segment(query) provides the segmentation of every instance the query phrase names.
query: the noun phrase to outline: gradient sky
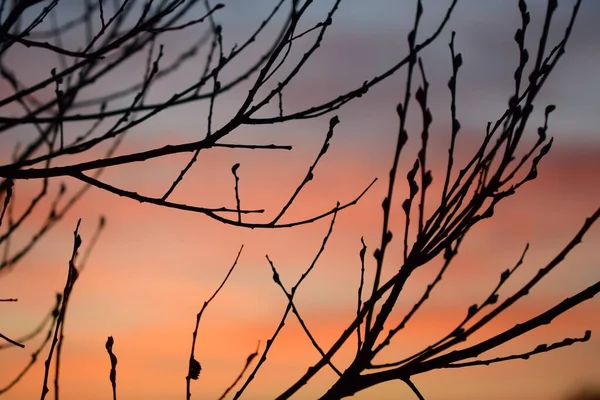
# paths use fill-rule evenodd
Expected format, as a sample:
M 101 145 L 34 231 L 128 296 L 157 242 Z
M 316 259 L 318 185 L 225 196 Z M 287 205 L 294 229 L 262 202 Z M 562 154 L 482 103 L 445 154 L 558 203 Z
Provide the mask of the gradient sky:
M 91 238 L 99 215 L 107 215 L 107 227 L 73 291 L 67 320 L 61 379 L 61 399 L 109 399 L 109 361 L 104 346 L 108 335 L 115 337 L 119 399 L 182 399 L 184 394 L 190 343 L 196 312 L 219 284 L 243 243 L 245 248 L 230 281 L 206 311 L 200 327 L 196 356 L 203 366 L 200 380 L 192 383 L 193 398 L 216 398 L 238 373 L 248 355 L 272 334 L 287 303 L 284 295 L 273 282 L 265 253 L 274 261 L 288 289 L 309 265 L 327 231 L 329 220 L 277 232 L 227 227 L 203 216 L 125 200 L 94 188 L 12 272 L 0 274 L 0 297 L 17 297 L 18 303 L 0 303 L 0 332 L 14 338 L 31 330 L 49 309 L 55 293 L 63 289 L 76 221 L 81 218 L 84 247 Z M 540 176 L 498 207 L 494 218 L 477 226 L 466 239 L 453 266 L 431 298 L 382 359 L 397 359 L 418 350 L 447 333 L 464 315 L 468 307 L 487 298 L 503 270 L 514 266 L 527 242 L 532 246 L 524 264 L 499 295 L 504 299 L 542 268 L 566 243 L 596 209 L 600 195 L 599 79 L 600 57 L 598 50 L 600 2 L 584 1 L 567 52 L 540 95 L 529 132 L 533 137 L 546 104 L 557 104 L 548 128 L 556 143 L 540 167 Z M 296 303 L 319 343 L 326 348 L 353 318 L 360 267 L 358 255 L 361 235 L 372 252 L 379 240 L 381 205 L 397 130 L 396 104 L 404 93 L 405 70 L 338 112 L 340 120 L 329 151 L 287 218 L 305 217 L 354 198 L 375 176 L 381 179 L 357 206 L 340 213 L 324 255 L 299 291 Z M 460 0 L 452 20 L 437 42 L 421 54 L 431 86 L 430 98 L 433 115 L 431 162 L 438 182 L 445 164 L 449 121 L 449 95 L 446 85 L 451 69 L 448 45 L 451 30 L 456 30 L 456 47 L 465 60 L 458 79 L 458 115 L 462 125 L 459 160 L 464 160 L 484 133 L 486 123 L 501 116 L 509 95 L 518 51 L 512 37 L 520 22 L 516 2 Z M 533 349 L 538 343 L 552 343 L 593 330 L 591 341 L 523 360 L 485 367 L 435 371 L 413 378 L 427 400 L 490 399 L 557 400 L 576 387 L 600 384 L 599 299 L 593 299 L 536 331 L 488 355 L 495 356 Z M 235 206 L 231 165 L 240 161 L 242 207 L 267 209 L 264 221 L 273 216 L 302 178 L 321 146 L 331 115 L 317 119 L 274 126 L 246 127 L 235 132 L 229 141 L 294 144 L 293 152 L 211 150 L 202 155 L 171 200 L 206 206 Z M 283 96 L 287 113 L 335 97 L 388 68 L 406 54 L 406 38 L 414 13 L 414 2 L 344 0 L 319 51 Z M 600 227 L 595 226 L 565 262 L 523 300 L 474 337 L 472 343 L 533 316 L 600 279 L 598 256 Z M 292 383 L 319 357 L 292 315 L 247 395 L 248 399 L 272 398 Z M 206 133 L 206 102 L 174 108 L 131 132 L 120 149 L 121 154 L 190 140 Z M 104 181 L 152 196 L 163 193 L 190 157 L 186 154 L 105 171 Z M 226 49 L 240 41 L 261 22 L 274 1 L 228 1 L 215 17 L 223 24 Z M 421 118 L 414 112 L 408 121 L 410 141 L 402 163 L 392 230 L 398 233 L 388 254 L 388 269 L 400 262 L 401 203 L 406 193 L 404 177 L 416 154 Z M 7 63 L 24 65 L 23 80 L 45 77 L 59 62 L 45 53 L 16 48 Z M 437 271 L 437 260 L 413 275 L 393 317 L 402 319 Z M 35 342 L 25 348 L 0 351 L 0 387 L 28 362 Z M 151 100 L 165 99 L 199 74 L 202 58 L 151 90 Z M 41 362 L 4 398 L 25 400 L 39 394 L 43 373 Z M 109 85 L 100 85 L 87 94 L 91 96 L 129 83 L 143 72 L 145 55 L 116 73 Z M 235 112 L 248 87 L 248 83 L 217 100 L 215 123 L 219 127 Z M 406 386 L 393 381 L 365 392 L 355 398 L 371 399 L 415 398 Z M 165 59 L 172 58 L 202 32 L 201 27 L 165 36 Z M 448 1 L 426 1 L 421 39 L 440 21 Z M 316 398 L 335 378 L 327 370 L 297 395 L 298 400 Z M 536 42 L 545 2 L 531 0 L 532 24 L 528 45 Z M 561 1 L 551 39 L 556 39 L 565 25 L 573 1 Z M 16 207 L 23 207 L 41 182 L 18 182 Z M 16 140 L 33 133 L 22 130 L 0 137 L 3 164 Z M 11 244 L 24 243 L 44 217 L 47 209 L 40 210 Z M 323 18 L 331 1 L 318 1 L 308 16 L 306 27 Z M 275 25 L 242 62 L 252 63 L 276 31 Z M 59 8 L 63 18 L 76 14 L 76 2 L 68 1 Z M 295 60 L 307 49 L 309 36 L 290 57 Z M 75 137 L 85 125 L 70 124 L 66 133 Z M 342 368 L 352 347 L 335 359 Z M 80 185 L 65 179 L 71 193 Z M 260 115 L 277 114 L 275 104 Z M 225 71 L 232 77 L 243 65 Z

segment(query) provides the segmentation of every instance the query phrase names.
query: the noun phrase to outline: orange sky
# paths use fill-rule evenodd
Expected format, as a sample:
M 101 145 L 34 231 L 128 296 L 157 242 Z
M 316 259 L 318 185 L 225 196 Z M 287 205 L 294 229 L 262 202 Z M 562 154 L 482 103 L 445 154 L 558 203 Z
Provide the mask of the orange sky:
M 192 386 L 193 399 L 216 398 L 233 380 L 259 340 L 263 349 L 286 307 L 286 298 L 273 281 L 266 253 L 278 268 L 283 283 L 289 288 L 310 264 L 329 226 L 329 219 L 291 229 L 253 230 L 225 226 L 201 215 L 159 208 L 92 189 L 16 268 L 0 275 L 0 297 L 18 297 L 18 303 L 0 303 L 0 332 L 14 338 L 30 331 L 50 308 L 56 292 L 63 290 L 72 243 L 72 232 L 79 217 L 84 249 L 92 237 L 99 215 L 107 215 L 107 227 L 74 289 L 68 313 L 61 377 L 61 399 L 110 399 L 109 360 L 104 345 L 108 335 L 115 337 L 114 351 L 118 358 L 118 399 L 170 400 L 184 398 L 190 342 L 196 313 L 222 280 L 242 243 L 245 247 L 237 267 L 226 286 L 203 315 L 195 354 L 204 369 Z M 589 134 L 597 127 L 597 112 L 585 114 L 570 91 L 556 84 L 542 94 L 543 102 L 556 95 L 558 121 L 549 123 L 556 145 L 540 166 L 540 176 L 498 207 L 493 220 L 481 222 L 464 241 L 459 256 L 430 299 L 383 357 L 383 361 L 411 354 L 444 335 L 462 319 L 471 303 L 481 303 L 495 286 L 502 271 L 514 265 L 528 241 L 531 247 L 523 266 L 499 293 L 503 300 L 555 256 L 596 209 L 600 198 L 600 142 Z M 287 219 L 306 217 L 352 199 L 376 176 L 380 180 L 357 205 L 340 213 L 324 255 L 297 294 L 296 303 L 319 344 L 327 348 L 354 317 L 360 267 L 358 255 L 362 236 L 369 247 L 366 267 L 373 269 L 372 252 L 379 240 L 382 202 L 397 129 L 395 107 L 402 90 L 403 74 L 343 109 L 328 153 L 317 169 L 314 178 L 291 209 Z M 551 323 L 490 354 L 494 357 L 533 349 L 537 344 L 555 342 L 593 330 L 591 341 L 531 358 L 492 366 L 429 372 L 413 379 L 428 400 L 559 400 L 568 392 L 583 385 L 600 385 L 600 318 L 600 301 L 597 297 Z M 266 209 L 266 216 L 252 217 L 264 221 L 273 216 L 301 180 L 322 143 L 331 116 L 282 126 L 244 127 L 234 137 L 241 140 L 294 145 L 294 151 L 234 151 L 215 149 L 205 152 L 170 199 L 196 205 L 236 207 L 230 166 L 239 161 L 241 207 Z M 357 22 L 349 12 L 328 43 L 340 52 L 328 52 L 290 87 L 289 108 L 298 108 L 341 91 L 382 69 L 373 59 L 387 65 L 391 52 L 383 44 L 395 43 L 398 33 L 392 22 Z M 600 279 L 598 256 L 600 226 L 593 227 L 568 259 L 526 297 L 476 336 L 469 344 L 526 320 Z M 292 314 L 246 398 L 261 400 L 280 394 L 319 358 Z M 487 120 L 498 116 L 497 94 L 504 92 L 495 71 L 472 63 L 459 108 L 464 128 L 459 139 L 459 159 L 476 145 Z M 198 110 L 191 104 L 132 131 L 120 150 L 121 154 L 188 140 L 198 135 Z M 155 197 L 163 193 L 190 156 L 185 154 L 107 170 L 102 180 Z M 439 52 L 430 54 L 433 83 L 444 97 L 433 97 L 434 120 L 431 155 L 435 192 L 445 166 L 448 119 L 446 82 L 450 68 L 436 72 L 438 54 L 448 57 L 446 41 Z M 400 261 L 403 215 L 399 207 L 406 193 L 405 175 L 417 152 L 419 128 L 417 117 L 409 121 L 410 140 L 402 163 L 391 228 L 395 235 L 387 257 L 388 275 Z M 437 271 L 439 259 L 412 275 L 392 317 L 395 322 L 413 305 Z M 10 381 L 38 345 L 39 337 L 24 349 L 13 348 L 0 351 L 0 388 Z M 4 399 L 26 399 L 38 397 L 44 372 L 41 361 Z M 392 381 L 355 396 L 359 399 L 414 398 L 407 386 Z M 297 395 L 297 399 L 314 399 L 333 382 L 334 374 L 326 370 Z M 464 39 L 465 60 L 487 48 L 495 43 L 489 36 Z M 17 209 L 24 206 L 41 182 L 17 182 Z M 47 213 L 43 208 L 25 225 L 12 244 L 24 243 Z M 222 98 L 215 119 L 224 122 L 239 102 L 236 93 Z M 352 339 L 336 360 L 341 370 L 354 348 Z M 465 9 L 457 24 L 469 29 L 471 11 Z M 344 74 L 327 75 L 321 71 L 336 70 L 335 62 L 344 62 Z M 71 194 L 80 185 L 72 180 L 65 179 Z M 358 47 L 372 55 L 355 60 Z M 556 80 L 562 82 L 569 74 L 559 69 Z M 1 157 L 6 161 L 9 147 L 2 146 Z M 52 194 L 63 178 L 52 181 Z M 67 133 L 76 135 L 77 124 Z
M 62 287 L 71 245 L 70 232 L 77 217 L 83 217 L 82 234 L 85 246 L 91 235 L 100 211 L 109 217 L 106 231 L 75 288 L 69 312 L 61 384 L 63 398 L 105 398 L 109 395 L 108 358 L 103 345 L 108 335 L 115 337 L 120 399 L 176 399 L 182 396 L 186 363 L 195 313 L 223 277 L 242 242 L 245 246 L 237 269 L 220 295 L 207 311 L 201 325 L 197 355 L 203 366 L 202 378 L 192 386 L 194 395 L 211 398 L 227 385 L 260 340 L 263 344 L 276 325 L 285 306 L 285 298 L 272 281 L 270 269 L 263 255 L 270 254 L 288 288 L 309 264 L 330 222 L 324 220 L 311 226 L 276 231 L 246 230 L 227 227 L 200 216 L 139 204 L 94 190 L 37 249 L 14 270 L 0 279 L 0 293 L 19 298 L 19 303 L 3 304 L 4 321 L 12 322 L 3 332 L 16 336 L 29 330 L 46 311 L 55 291 Z M 528 239 L 532 247 L 525 264 L 504 296 L 534 274 L 579 227 L 585 216 L 593 211 L 599 188 L 586 183 L 600 178 L 597 158 L 593 150 L 564 146 L 549 156 L 540 178 L 498 209 L 497 217 L 478 226 L 464 243 L 463 250 L 443 284 L 390 351 L 404 354 L 418 349 L 451 329 L 472 302 L 480 302 L 495 284 L 501 271 L 514 265 Z M 318 341 L 326 346 L 352 317 L 359 271 L 358 252 L 362 235 L 369 246 L 376 242 L 380 217 L 379 199 L 383 186 L 380 182 L 362 203 L 340 215 L 326 252 L 298 294 L 298 305 Z M 595 352 L 600 351 L 600 341 L 595 334 L 590 342 L 536 357 L 528 362 L 514 361 L 509 365 L 435 372 L 414 378 L 432 399 L 467 398 L 491 387 L 498 398 L 550 398 L 580 384 L 597 381 Z M 600 231 L 595 227 L 568 260 L 518 306 L 500 318 L 488 334 L 530 317 L 598 278 L 594 255 Z M 318 356 L 292 317 L 249 393 L 250 398 L 265 398 L 278 393 Z M 597 298 L 496 354 L 507 354 L 512 349 L 524 350 L 600 327 L 598 321 L 590 317 L 600 309 Z M 334 199 L 347 199 L 344 186 L 360 188 L 369 176 L 382 175 L 380 169 L 365 169 L 355 180 L 342 183 L 339 198 L 322 192 L 318 179 L 300 202 L 310 210 L 326 208 Z M 425 287 L 435 270 L 430 268 L 413 276 L 396 314 L 398 319 Z M 28 398 L 39 391 L 42 365 L 37 365 L 24 381 L 7 396 L 12 399 Z M 12 349 L 3 351 L 0 376 L 11 377 L 17 365 L 27 363 L 30 345 L 26 350 Z M 326 373 L 298 398 L 313 398 L 333 376 Z M 364 395 L 385 398 L 396 392 L 389 383 Z M 272 188 L 265 184 L 246 189 L 242 198 L 251 197 L 250 190 L 267 194 Z M 187 198 L 201 198 L 203 193 L 183 190 Z M 389 262 L 398 260 L 398 249 L 391 247 Z M 279 202 L 266 195 L 264 205 L 270 208 Z M 503 380 L 522 381 L 526 373 L 528 379 L 516 385 L 502 385 Z M 333 152 L 332 157 L 337 163 L 349 156 Z M 547 206 L 535 207 L 542 198 Z

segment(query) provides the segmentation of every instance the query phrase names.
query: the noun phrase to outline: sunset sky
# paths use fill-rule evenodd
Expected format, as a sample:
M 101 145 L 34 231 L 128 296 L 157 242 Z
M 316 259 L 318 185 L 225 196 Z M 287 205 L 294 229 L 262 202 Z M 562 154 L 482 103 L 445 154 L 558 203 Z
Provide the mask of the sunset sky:
M 332 219 L 278 231 L 229 227 L 202 215 L 143 204 L 93 188 L 11 271 L 0 271 L 0 298 L 19 298 L 18 303 L 0 303 L 0 332 L 14 339 L 32 330 L 53 305 L 55 293 L 63 289 L 77 221 L 80 217 L 84 252 L 102 215 L 106 216 L 107 226 L 74 288 L 67 317 L 61 372 L 61 399 L 110 399 L 109 359 L 104 346 L 107 336 L 114 336 L 119 400 L 172 400 L 185 398 L 185 377 L 196 314 L 222 281 L 242 244 L 244 249 L 230 280 L 202 316 L 195 356 L 203 366 L 199 380 L 192 383 L 192 399 L 216 399 L 234 379 L 260 340 L 260 351 L 276 328 L 288 302 L 274 281 L 266 254 L 275 264 L 288 290 L 312 262 Z M 375 264 L 372 254 L 380 240 L 383 199 L 399 126 L 395 107 L 403 97 L 407 70 L 403 70 L 335 113 L 314 119 L 269 126 L 245 126 L 231 134 L 227 142 L 292 144 L 292 151 L 210 149 L 204 153 L 170 199 L 189 205 L 236 208 L 231 165 L 239 163 L 241 207 L 266 209 L 266 214 L 252 219 L 265 222 L 274 217 L 304 176 L 323 143 L 331 116 L 340 116 L 329 150 L 314 175 L 283 221 L 309 217 L 355 198 L 376 176 L 379 180 L 357 205 L 339 213 L 324 254 L 297 293 L 296 304 L 321 347 L 328 348 L 354 318 L 360 273 L 361 236 L 368 246 L 367 269 L 372 274 Z M 546 104 L 557 104 L 548 126 L 555 145 L 539 167 L 539 176 L 497 207 L 493 219 L 479 223 L 465 239 L 458 256 L 433 295 L 379 361 L 396 360 L 415 353 L 445 335 L 463 318 L 471 304 L 483 302 L 496 285 L 502 271 L 515 265 L 527 243 L 531 245 L 524 264 L 500 292 L 500 300 L 510 296 L 551 260 L 568 242 L 599 205 L 600 195 L 600 81 L 596 73 L 600 70 L 600 2 L 584 0 L 565 55 L 540 94 L 526 134 L 534 141 Z M 462 126 L 457 144 L 458 164 L 462 163 L 483 137 L 486 123 L 501 117 L 512 89 L 518 51 L 512 36 L 520 23 L 517 1 L 460 0 L 452 19 L 436 43 L 421 53 L 430 84 L 430 106 L 434 117 L 429 158 L 436 188 L 442 180 L 447 159 L 450 120 L 448 80 L 452 69 L 448 44 L 452 30 L 456 31 L 455 45 L 465 63 L 459 73 L 457 113 Z M 428 372 L 413 379 L 427 400 L 559 400 L 580 387 L 600 385 L 600 298 L 595 298 L 543 327 L 483 357 L 489 358 L 531 350 L 541 343 L 552 343 L 593 330 L 590 341 L 522 360 L 488 366 Z M 406 37 L 413 23 L 415 2 L 344 0 L 319 50 L 284 93 L 283 106 L 286 113 L 334 98 L 389 68 L 407 54 Z M 527 296 L 466 343 L 470 345 L 526 320 L 600 280 L 600 226 L 594 226 L 569 257 Z M 296 381 L 320 357 L 292 314 L 244 399 L 272 399 Z M 170 109 L 129 132 L 118 152 L 124 154 L 205 137 L 208 101 Z M 191 157 L 186 153 L 106 170 L 101 180 L 125 189 L 160 197 Z M 404 215 L 400 207 L 407 194 L 406 174 L 417 156 L 421 124 L 420 112 L 414 104 L 408 119 L 409 141 L 403 155 L 392 213 L 394 238 L 385 260 L 388 275 L 401 264 Z M 214 18 L 223 25 L 225 50 L 242 41 L 266 17 L 275 1 L 226 0 Z M 2 59 L 30 84 L 46 77 L 59 60 L 48 52 L 17 47 Z M 439 259 L 413 273 L 393 313 L 393 323 L 401 320 L 438 272 Z M 152 88 L 148 103 L 164 100 L 199 76 L 205 57 L 202 52 L 195 61 Z M 0 390 L 27 364 L 41 336 L 23 348 L 0 350 Z M 90 97 L 129 85 L 144 73 L 145 54 L 87 93 Z M 4 399 L 35 399 L 41 391 L 47 347 L 33 369 Z M 214 125 L 221 128 L 237 110 L 253 79 L 216 100 Z M 224 72 L 224 81 L 255 61 L 277 33 L 283 19 L 283 13 L 240 61 Z M 199 37 L 206 25 L 164 36 L 165 65 Z M 360 399 L 416 399 L 405 383 L 389 382 L 355 396 Z M 448 0 L 425 0 L 420 41 L 430 35 L 444 15 Z M 0 136 L 0 164 L 8 164 L 15 142 L 38 135 L 32 128 L 20 128 Z M 335 375 L 326 368 L 294 398 L 317 399 L 335 380 Z M 49 209 L 41 207 L 11 242 L 11 253 L 24 245 L 43 221 Z M 25 207 L 41 185 L 40 181 L 17 181 L 15 212 Z M 531 0 L 530 55 L 538 38 L 546 2 Z M 550 37 L 552 46 L 563 33 L 574 1 L 561 1 Z M 324 18 L 333 2 L 320 0 L 308 12 L 305 29 Z M 357 343 L 354 338 L 334 361 L 344 370 Z M 79 13 L 78 2 L 66 1 L 57 8 L 66 20 Z M 51 182 L 51 198 L 64 180 L 71 194 L 82 184 L 62 177 Z M 289 57 L 292 63 L 306 52 L 315 36 L 307 36 Z M 75 139 L 89 124 L 65 124 L 65 134 Z M 277 116 L 277 103 L 260 112 L 260 116 Z M 5 98 L 10 89 L 4 81 L 0 83 L 0 98 Z M 77 47 L 78 36 L 66 37 L 66 46 Z M 127 105 L 117 102 L 108 109 Z

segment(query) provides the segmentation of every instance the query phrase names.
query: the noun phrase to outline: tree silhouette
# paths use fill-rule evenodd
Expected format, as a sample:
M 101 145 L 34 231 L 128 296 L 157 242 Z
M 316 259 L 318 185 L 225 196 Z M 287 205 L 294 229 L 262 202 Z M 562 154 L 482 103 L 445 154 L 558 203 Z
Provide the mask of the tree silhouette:
M 312 262 L 293 285 L 285 285 L 275 261 L 267 256 L 274 284 L 283 292 L 288 304 L 273 334 L 248 357 L 240 373 L 222 395 L 240 399 L 257 376 L 292 313 L 321 358 L 276 398 L 284 400 L 298 394 L 315 376 L 328 369 L 337 375 L 335 382 L 322 393 L 321 399 L 340 399 L 389 381 L 403 381 L 419 399 L 425 398 L 411 378 L 428 371 L 490 364 L 527 358 L 590 339 L 591 331 L 525 351 L 491 358 L 484 354 L 535 330 L 599 293 L 599 281 L 508 329 L 481 339 L 473 337 L 510 307 L 520 301 L 570 254 L 600 216 L 600 208 L 595 210 L 572 237 L 539 272 L 510 295 L 500 293 L 518 268 L 524 265 L 528 245 L 515 265 L 501 273 L 485 298 L 466 309 L 464 318 L 435 342 L 406 358 L 394 358 L 389 350 L 392 343 L 429 298 L 453 264 L 465 236 L 482 221 L 494 217 L 495 208 L 537 177 L 540 164 L 553 145 L 548 128 L 555 105 L 543 105 L 543 122 L 530 144 L 530 123 L 539 106 L 538 95 L 564 54 L 582 1 L 577 0 L 560 38 L 552 43 L 550 32 L 558 1 L 548 0 L 541 31 L 530 33 L 530 13 L 524 0 L 518 1 L 521 23 L 514 36 L 519 57 L 507 106 L 495 121 L 489 122 L 477 148 L 464 164 L 457 159 L 460 118 L 457 110 L 460 72 L 464 62 L 453 32 L 450 36 L 450 141 L 444 170 L 432 171 L 430 130 L 433 119 L 426 60 L 420 57 L 424 49 L 440 38 L 453 14 L 457 0 L 451 1 L 441 20 L 428 34 L 422 34 L 423 4 L 417 0 L 413 27 L 407 35 L 408 51 L 392 67 L 349 90 L 299 110 L 288 111 L 285 93 L 320 47 L 342 2 L 336 0 L 318 22 L 310 23 L 311 0 L 278 0 L 253 33 L 229 49 L 223 42 L 228 29 L 215 21 L 223 5 L 199 0 L 114 1 L 109 4 L 99 0 L 82 2 L 80 14 L 61 22 L 59 0 L 20 0 L 0 9 L 0 71 L 6 87 L 1 98 L 0 134 L 36 133 L 24 144 L 19 142 L 0 167 L 2 204 L 0 244 L 5 248 L 0 273 L 9 273 L 55 227 L 91 187 L 142 203 L 198 214 L 234 227 L 268 229 L 289 228 L 329 218 L 329 228 Z M 355 196 L 305 218 L 291 218 L 288 212 L 308 184 L 317 178 L 317 166 L 325 157 L 340 120 L 335 112 L 395 75 L 405 74 L 405 89 L 396 108 L 398 123 L 394 153 L 385 182 L 380 241 L 373 250 L 363 241 L 358 255 L 360 282 L 356 291 L 355 318 L 340 330 L 330 347 L 319 344 L 294 297 L 327 248 L 338 215 L 361 200 L 376 180 L 357 189 Z M 282 206 L 274 210 L 245 207 L 240 172 L 244 166 L 240 161 L 231 165 L 233 208 L 229 197 L 216 206 L 206 205 L 203 198 L 182 202 L 171 199 L 174 192 L 204 153 L 217 150 L 291 151 L 292 145 L 264 143 L 234 134 L 245 126 L 286 125 L 323 116 L 329 119 L 322 146 Z M 70 295 L 105 224 L 103 215 L 81 258 L 78 254 L 84 242 L 76 225 L 66 284 L 47 316 L 29 335 L 15 339 L 0 333 L 0 350 L 19 345 L 48 332 L 25 368 L 0 390 L 0 395 L 13 388 L 38 360 L 38 356 L 48 345 L 41 399 L 50 392 L 49 382 L 53 368 L 55 397 L 59 398 L 60 362 Z M 157 116 L 189 103 L 203 104 L 202 134 L 194 140 L 119 154 L 126 134 Z M 187 162 L 158 197 L 107 182 L 101 176 L 106 169 L 138 165 L 177 154 L 189 154 Z M 397 303 L 414 273 L 435 260 L 442 260 L 442 267 L 408 313 L 396 321 Z M 194 353 L 203 313 L 227 282 L 242 255 L 243 245 L 223 280 L 196 315 L 186 380 L 186 398 L 192 398 L 192 381 L 201 379 L 202 365 Z M 23 77 L 11 60 L 24 49 L 58 57 L 59 67 L 50 69 L 44 77 Z M 196 80 L 155 99 L 150 94 L 159 82 L 200 57 L 203 62 Z M 205 27 L 195 43 L 165 63 L 162 41 L 172 32 L 190 30 Z M 247 91 L 232 114 L 223 124 L 216 116 L 222 95 L 241 86 Z M 130 86 L 111 89 L 116 71 L 142 59 L 144 68 Z M 16 251 L 11 241 L 36 211 L 47 207 L 47 216 Z M 114 400 L 117 396 L 118 337 L 110 336 L 105 345 L 110 361 L 110 381 Z M 18 189 L 28 181 L 41 182 L 41 187 L 26 206 L 15 206 Z M 409 134 L 408 115 L 415 105 L 420 112 L 421 132 Z M 398 246 L 402 255 L 401 265 L 390 265 L 390 247 Z M 352 348 L 353 359 L 339 365 L 333 357 Z M 420 142 L 416 155 L 407 155 L 409 137 Z M 412 169 L 401 171 L 401 157 L 414 157 Z M 252 53 L 257 40 L 270 43 L 258 56 Z M 534 50 L 525 45 L 528 35 L 540 35 Z M 402 231 L 391 233 L 392 220 L 402 219 Z M 74 192 L 61 180 L 66 178 L 81 184 Z M 81 40 L 73 46 L 67 38 L 75 36 Z M 299 46 L 303 49 L 299 58 L 291 55 Z M 402 185 L 409 186 L 405 197 Z

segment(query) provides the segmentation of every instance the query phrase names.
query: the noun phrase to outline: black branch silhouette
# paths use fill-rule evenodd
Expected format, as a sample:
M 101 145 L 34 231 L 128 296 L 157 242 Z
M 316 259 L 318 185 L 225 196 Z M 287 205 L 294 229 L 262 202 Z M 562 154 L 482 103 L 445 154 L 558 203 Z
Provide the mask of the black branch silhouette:
M 512 327 L 474 343 L 472 336 L 524 297 L 566 259 L 600 217 L 600 208 L 593 211 L 569 242 L 528 281 L 511 294 L 501 294 L 504 285 L 525 262 L 529 244 L 513 268 L 505 270 L 487 297 L 467 308 L 465 317 L 439 340 L 408 357 L 382 363 L 382 355 L 432 295 L 453 263 L 464 239 L 479 222 L 493 217 L 496 207 L 538 176 L 538 170 L 553 145 L 548 128 L 555 105 L 545 105 L 542 124 L 532 145 L 527 135 L 539 94 L 565 52 L 582 0 L 577 0 L 560 38 L 552 45 L 550 31 L 559 1 L 548 0 L 536 48 L 526 47 L 531 17 L 525 0 L 518 0 L 521 23 L 514 36 L 519 57 L 511 94 L 496 120 L 488 123 L 478 147 L 463 164 L 457 158 L 460 124 L 458 79 L 464 61 L 453 31 L 449 43 L 450 141 L 445 169 L 433 171 L 429 162 L 432 116 L 424 50 L 442 36 L 458 1 L 452 0 L 440 21 L 427 35 L 422 35 L 423 3 L 417 0 L 413 26 L 407 36 L 408 50 L 390 67 L 347 91 L 293 112 L 286 110 L 285 93 L 323 43 L 343 2 L 334 0 L 318 21 L 306 26 L 314 0 L 278 0 L 244 40 L 227 50 L 223 42 L 229 28 L 216 22 L 224 5 L 206 0 L 86 1 L 80 14 L 62 21 L 59 0 L 21 0 L 8 3 L 0 1 L 0 75 L 7 88 L 0 97 L 0 136 L 23 129 L 34 132 L 33 140 L 15 145 L 14 151 L 0 163 L 0 244 L 3 248 L 0 275 L 10 273 L 90 190 L 100 190 L 152 206 L 199 214 L 219 222 L 241 228 L 289 228 L 325 219 L 331 220 L 318 251 L 294 285 L 285 285 L 282 270 L 267 254 L 266 258 L 274 283 L 285 297 L 286 307 L 270 338 L 260 342 L 219 398 L 242 398 L 265 364 L 290 314 L 296 319 L 320 359 L 276 398 L 284 400 L 296 395 L 325 368 L 334 372 L 336 381 L 322 393 L 321 399 L 341 399 L 388 381 L 398 380 L 406 384 L 418 399 L 426 398 L 411 378 L 429 371 L 487 365 L 530 357 L 590 340 L 591 332 L 536 346 L 529 351 L 490 358 L 486 353 L 546 324 L 600 292 L 599 281 Z M 290 218 L 289 210 L 317 175 L 341 119 L 334 113 L 401 71 L 406 74 L 405 89 L 396 107 L 398 130 L 382 205 L 381 235 L 370 259 L 365 241 L 361 237 L 359 281 L 355 305 L 356 313 L 328 347 L 318 342 L 295 297 L 326 250 L 339 214 L 361 200 L 377 179 L 364 183 L 350 199 L 338 199 L 335 205 L 303 218 Z M 247 208 L 244 198 L 244 163 L 232 163 L 233 192 L 213 207 L 202 196 L 187 203 L 169 200 L 191 170 L 200 168 L 198 158 L 210 151 L 292 151 L 294 146 L 284 143 L 262 143 L 245 134 L 241 142 L 235 134 L 247 126 L 287 124 L 327 115 L 328 125 L 322 125 L 323 144 L 308 166 L 308 170 L 278 209 Z M 82 243 L 77 222 L 66 282 L 49 314 L 24 336 L 0 333 L 0 351 L 15 346 L 24 347 L 30 340 L 48 332 L 27 365 L 0 389 L 2 395 L 21 381 L 47 346 L 41 400 L 50 393 L 51 366 L 54 359 L 54 396 L 58 400 L 61 358 L 68 308 L 76 282 L 105 224 L 103 216 L 82 260 L 77 258 Z M 205 106 L 207 120 L 197 121 L 201 134 L 194 140 L 121 153 L 123 141 L 133 129 L 190 102 Z M 104 170 L 133 164 L 142 169 L 149 161 L 178 154 L 190 156 L 177 174 L 164 184 L 163 195 L 154 196 L 109 183 L 102 178 Z M 392 319 L 399 297 L 416 271 L 440 257 L 443 265 L 414 305 L 399 321 Z M 204 312 L 224 287 L 240 261 L 243 245 L 224 279 L 196 315 L 186 376 L 186 400 L 191 398 L 192 381 L 201 381 L 202 366 L 196 357 L 196 341 L 202 338 L 200 322 Z M 57 57 L 59 67 L 48 70 L 45 76 L 31 82 L 10 62 L 19 47 Z M 175 75 L 183 66 L 200 61 L 197 78 L 155 100 L 149 95 L 158 82 Z M 421 125 L 419 148 L 409 171 L 401 171 L 400 159 L 408 156 L 409 112 L 413 103 L 419 108 Z M 168 61 L 161 41 L 168 32 L 202 30 L 195 43 Z M 224 95 L 242 86 L 244 95 L 230 118 L 222 124 L 215 115 Z M 141 56 L 146 67 L 124 87 L 114 87 L 113 73 Z M 393 220 L 404 222 L 396 243 L 402 255 L 401 265 L 389 265 Z M 117 399 L 115 341 L 110 335 L 105 345 L 109 358 L 113 399 Z M 26 204 L 14 207 L 26 181 L 40 182 L 40 188 Z M 350 347 L 354 357 L 343 365 L 334 357 Z M 35 226 L 27 239 L 12 240 L 28 224 Z M 402 185 L 408 185 L 408 195 L 401 199 L 401 210 L 394 209 Z M 431 191 L 434 177 L 441 187 L 441 197 L 435 198 Z M 81 42 L 75 46 L 65 45 L 68 35 L 77 35 Z M 267 49 L 256 54 L 254 42 L 268 41 Z M 299 58 L 289 57 L 301 44 L 305 45 Z M 4 307 L 16 302 L 16 298 L 1 298 Z M 98 84 L 114 89 L 98 95 Z M 41 212 L 46 216 L 39 222 L 31 216 Z

